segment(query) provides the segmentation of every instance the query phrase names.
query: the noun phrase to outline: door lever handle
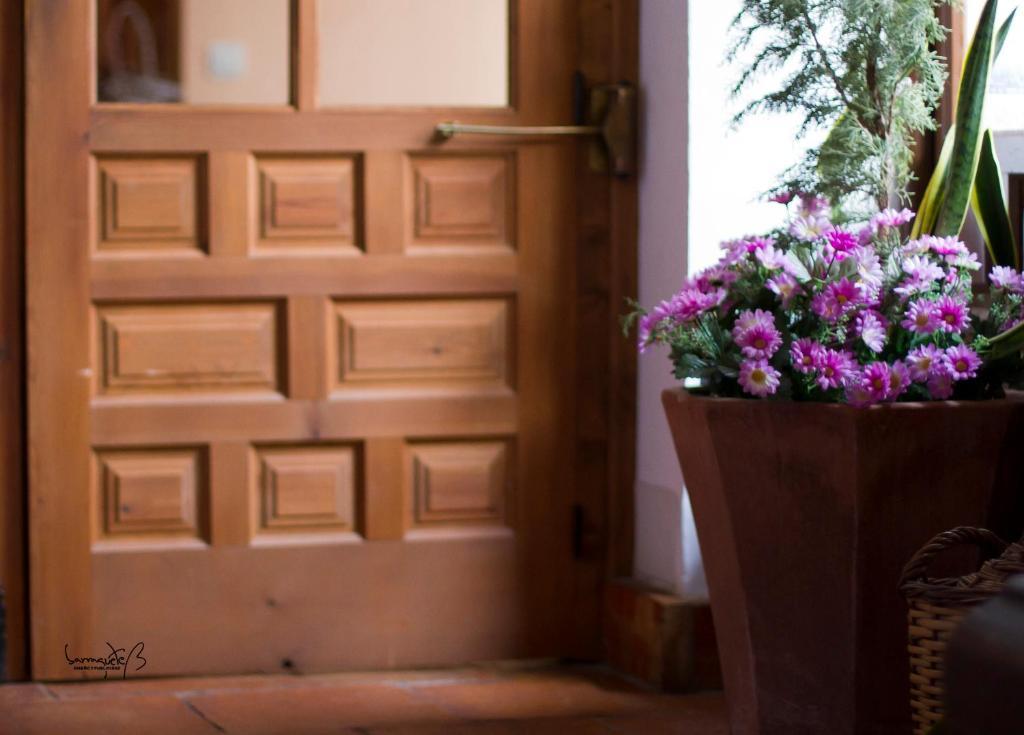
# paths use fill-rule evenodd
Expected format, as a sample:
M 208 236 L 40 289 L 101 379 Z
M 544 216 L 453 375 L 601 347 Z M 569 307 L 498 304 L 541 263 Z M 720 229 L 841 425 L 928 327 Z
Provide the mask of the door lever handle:
M 636 88 L 628 83 L 595 86 L 589 90 L 585 125 L 520 126 L 472 124 L 449 121 L 438 123 L 435 127 L 435 137 L 442 142 L 461 135 L 485 135 L 527 137 L 550 137 L 591 136 L 594 140 L 590 152 L 590 166 L 593 171 L 606 172 L 622 177 L 635 173 L 636 168 L 637 126 L 636 118 L 637 108 Z
M 456 136 L 465 134 L 478 135 L 519 136 L 532 137 L 579 136 L 600 135 L 602 131 L 598 126 L 586 125 L 514 126 L 468 124 L 460 123 L 455 121 L 441 122 L 436 126 L 435 131 L 439 137 L 446 140 Z

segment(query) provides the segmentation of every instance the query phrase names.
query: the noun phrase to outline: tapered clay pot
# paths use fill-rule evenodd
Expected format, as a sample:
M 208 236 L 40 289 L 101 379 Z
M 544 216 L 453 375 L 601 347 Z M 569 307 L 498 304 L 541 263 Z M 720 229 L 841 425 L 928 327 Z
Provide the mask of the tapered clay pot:
M 861 409 L 837 405 L 697 397 L 672 389 L 662 395 L 694 513 L 706 573 L 730 713 L 732 735 L 907 735 L 910 731 L 906 607 L 897 586 L 902 565 L 936 533 L 960 525 L 989 527 L 1007 539 L 1020 536 L 1024 471 L 1024 401 L 1015 399 L 966 403 L 900 404 Z

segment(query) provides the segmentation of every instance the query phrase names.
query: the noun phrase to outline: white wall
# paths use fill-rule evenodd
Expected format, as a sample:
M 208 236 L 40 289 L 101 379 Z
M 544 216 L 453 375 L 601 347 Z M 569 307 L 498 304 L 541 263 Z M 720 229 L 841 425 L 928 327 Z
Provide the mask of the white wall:
M 685 0 L 644 0 L 640 7 L 640 81 L 642 92 L 642 145 L 639 187 L 639 300 L 645 304 L 653 303 L 678 290 L 687 266 L 686 244 L 688 183 L 687 178 L 687 17 Z M 675 385 L 666 356 L 651 350 L 639 359 L 637 447 L 635 577 L 678 594 L 685 594 L 684 575 L 682 480 L 660 401 L 661 389 Z
M 739 0 L 691 0 L 644 0 L 640 5 L 640 80 L 643 98 L 639 241 L 639 299 L 649 306 L 677 291 L 685 274 L 717 261 L 720 241 L 775 227 L 784 216 L 782 206 L 761 201 L 761 194 L 775 183 L 778 174 L 801 157 L 807 143 L 795 142 L 796 120 L 782 116 L 756 117 L 734 131 L 729 123 L 738 104 L 729 100 L 729 90 L 738 72 L 722 63 L 729 44 L 729 23 L 739 9 Z M 634 576 L 690 600 L 707 597 L 695 528 L 660 400 L 661 390 L 677 385 L 664 352 L 652 349 L 640 358 L 638 380 L 638 443 L 635 494 L 636 520 Z

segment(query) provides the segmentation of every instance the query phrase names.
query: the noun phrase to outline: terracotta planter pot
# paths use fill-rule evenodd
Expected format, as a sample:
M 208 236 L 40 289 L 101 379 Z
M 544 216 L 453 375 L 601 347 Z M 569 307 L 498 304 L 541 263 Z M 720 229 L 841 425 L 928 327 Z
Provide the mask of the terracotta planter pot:
M 863 409 L 834 405 L 694 397 L 681 390 L 669 390 L 662 395 L 696 521 L 710 593 L 733 735 L 909 734 L 906 605 L 896 586 L 904 563 L 937 532 L 961 525 L 988 527 L 1005 537 L 1019 536 L 1022 516 L 1021 488 L 1024 475 L 1024 401 L 1015 399 L 970 403 L 901 404 Z

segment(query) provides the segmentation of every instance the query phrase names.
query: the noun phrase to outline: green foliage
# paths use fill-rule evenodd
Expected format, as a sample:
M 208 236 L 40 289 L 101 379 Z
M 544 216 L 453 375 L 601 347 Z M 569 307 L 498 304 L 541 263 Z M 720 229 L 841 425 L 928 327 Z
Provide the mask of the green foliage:
M 1007 265 L 1017 270 L 1021 269 L 1020 255 L 1008 210 L 1001 169 L 996 155 L 991 130 L 986 130 L 983 135 L 978 168 L 975 178 L 971 198 L 971 204 L 992 262 L 997 265 Z
M 999 163 L 996 155 L 991 131 L 982 128 L 983 112 L 990 71 L 1005 42 L 1015 14 L 1015 9 L 999 29 L 994 30 L 998 0 L 987 0 L 968 50 L 958 97 L 957 122 L 947 134 L 940 157 L 924 195 L 913 230 L 914 237 L 927 233 L 941 236 L 958 235 L 966 217 L 968 203 L 973 209 L 993 264 L 1020 268 L 1020 254 L 1009 216 Z
M 749 103 L 736 117 L 737 123 L 755 111 L 792 112 L 802 115 L 802 133 L 817 127 L 830 127 L 826 140 L 786 174 L 784 189 L 822 193 L 837 202 L 869 198 L 882 207 L 908 200 L 914 135 L 935 128 L 933 112 L 942 92 L 947 70 L 934 48 L 946 35 L 934 11 L 945 0 L 743 0 L 743 6 L 733 23 L 740 36 L 729 59 L 747 63 L 733 91 L 738 96 L 750 91 L 763 72 L 782 70 L 786 78 L 780 87 Z
M 983 108 L 994 55 L 996 34 L 995 21 L 998 0 L 987 0 L 967 54 L 959 89 L 954 140 L 948 168 L 941 189 L 942 193 L 932 234 L 940 236 L 957 236 L 962 228 L 966 215 L 981 153 Z

